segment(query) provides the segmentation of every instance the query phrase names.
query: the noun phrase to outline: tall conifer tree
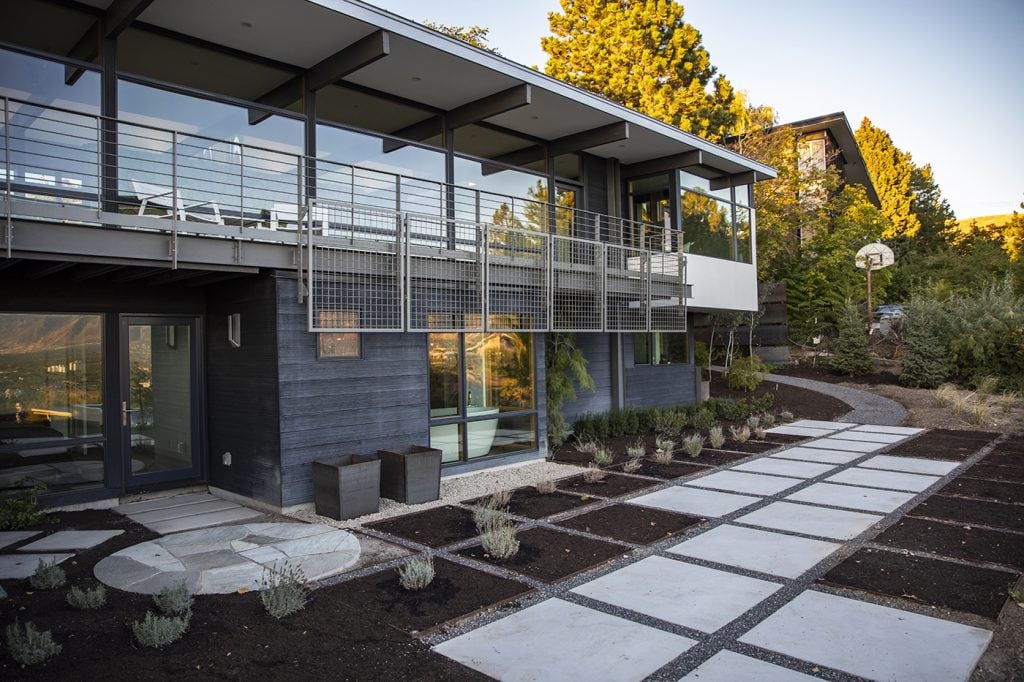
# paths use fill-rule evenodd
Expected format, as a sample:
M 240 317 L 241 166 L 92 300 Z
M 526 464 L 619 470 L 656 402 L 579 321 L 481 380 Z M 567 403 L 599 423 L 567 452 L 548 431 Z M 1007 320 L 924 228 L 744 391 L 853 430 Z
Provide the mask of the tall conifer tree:
M 920 229 L 920 222 L 913 210 L 914 191 L 912 185 L 912 178 L 914 167 L 910 154 L 902 151 L 894 145 L 890 136 L 886 131 L 873 125 L 869 118 L 865 117 L 855 135 L 873 184 L 879 197 L 882 211 L 891 223 L 883 237 L 889 239 L 901 237 L 914 237 Z

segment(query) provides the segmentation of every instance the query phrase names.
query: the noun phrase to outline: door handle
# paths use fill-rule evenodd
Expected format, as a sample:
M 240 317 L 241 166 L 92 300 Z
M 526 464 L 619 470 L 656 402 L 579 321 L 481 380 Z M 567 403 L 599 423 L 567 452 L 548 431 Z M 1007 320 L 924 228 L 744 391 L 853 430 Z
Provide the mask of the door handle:
M 128 416 L 127 401 L 121 401 L 121 416 L 122 426 L 124 427 L 128 426 Z

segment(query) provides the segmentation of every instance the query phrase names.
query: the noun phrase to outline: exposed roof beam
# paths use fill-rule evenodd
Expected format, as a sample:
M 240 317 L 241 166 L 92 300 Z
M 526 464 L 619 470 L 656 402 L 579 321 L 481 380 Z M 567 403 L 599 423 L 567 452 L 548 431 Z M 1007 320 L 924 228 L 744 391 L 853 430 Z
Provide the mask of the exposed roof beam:
M 103 16 L 90 27 L 69 52 L 68 56 L 81 61 L 91 62 L 99 55 L 100 44 L 103 39 L 115 38 L 126 29 L 151 5 L 154 0 L 114 0 Z M 73 86 L 84 72 L 84 68 L 68 65 L 65 69 L 65 83 Z
M 396 137 L 417 141 L 425 139 L 435 134 L 445 126 L 452 129 L 469 125 L 530 104 L 532 100 L 532 86 L 528 84 L 521 84 L 464 104 L 449 111 L 445 115 L 432 117 L 406 127 L 392 133 Z M 390 152 L 405 146 L 403 142 L 396 140 L 387 140 L 384 146 L 385 152 Z
M 125 268 L 125 271 L 111 277 L 110 281 L 117 283 L 123 283 L 138 280 L 167 271 L 165 268 L 133 267 Z
M 731 175 L 727 175 L 716 178 L 710 179 L 710 190 L 717 190 L 739 185 L 752 184 L 759 180 L 756 171 L 749 171 L 744 173 Z
M 228 272 L 214 272 L 183 282 L 182 287 L 189 288 L 200 287 L 219 282 L 246 276 L 253 273 Z
M 390 33 L 379 29 L 321 61 L 303 73 L 292 78 L 260 97 L 255 101 L 277 108 L 284 108 L 301 98 L 304 91 L 316 91 L 331 83 L 339 80 L 390 54 Z M 271 115 L 265 111 L 249 110 L 249 123 L 255 125 Z
M 146 278 L 143 283 L 147 285 L 161 285 L 197 278 L 205 275 L 207 271 L 199 270 L 185 269 L 180 269 L 168 271 Z
M 550 141 L 545 145 L 535 145 L 503 155 L 494 160 L 509 165 L 521 166 L 544 159 L 546 146 L 547 152 L 551 157 L 583 150 L 628 139 L 630 131 L 628 122 L 619 121 L 614 123 L 561 137 Z
M 622 173 L 624 177 L 634 177 L 699 165 L 703 164 L 703 153 L 700 149 L 687 152 L 661 157 L 633 164 L 622 166 Z
M 75 266 L 78 263 L 70 262 L 58 262 L 48 266 L 36 268 L 27 275 L 27 280 L 36 280 L 44 278 L 48 276 Z
M 105 275 L 120 269 L 123 266 L 117 265 L 95 265 L 91 266 L 84 266 L 74 273 L 73 278 L 76 281 L 84 281 Z

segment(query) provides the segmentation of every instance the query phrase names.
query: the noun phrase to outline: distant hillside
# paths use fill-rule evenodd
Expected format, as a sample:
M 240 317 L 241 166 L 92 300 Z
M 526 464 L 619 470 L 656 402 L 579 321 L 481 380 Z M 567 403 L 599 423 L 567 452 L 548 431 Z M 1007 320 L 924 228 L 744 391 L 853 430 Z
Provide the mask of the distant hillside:
M 957 226 L 962 228 L 969 226 L 972 222 L 976 223 L 979 227 L 996 226 L 1000 226 L 1008 224 L 1012 218 L 1012 214 L 998 214 L 1000 215 L 978 216 L 980 217 L 969 218 L 958 221 Z

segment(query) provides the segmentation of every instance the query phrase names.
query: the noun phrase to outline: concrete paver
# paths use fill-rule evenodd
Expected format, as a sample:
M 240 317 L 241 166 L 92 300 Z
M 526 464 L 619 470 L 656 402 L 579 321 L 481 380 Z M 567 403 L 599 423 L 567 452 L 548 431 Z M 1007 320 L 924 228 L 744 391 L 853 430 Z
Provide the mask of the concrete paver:
M 854 538 L 883 518 L 882 516 L 860 512 L 821 508 L 814 508 L 804 505 L 785 502 L 773 502 L 767 506 L 737 518 L 735 522 L 832 539 L 846 540 Z
M 841 545 L 836 543 L 784 535 L 767 531 L 728 525 L 721 525 L 666 550 L 671 553 L 789 578 L 796 578 L 839 549 Z
M 699 516 L 712 517 L 723 516 L 760 501 L 760 498 L 743 495 L 680 486 L 667 488 L 631 499 L 629 503 Z

